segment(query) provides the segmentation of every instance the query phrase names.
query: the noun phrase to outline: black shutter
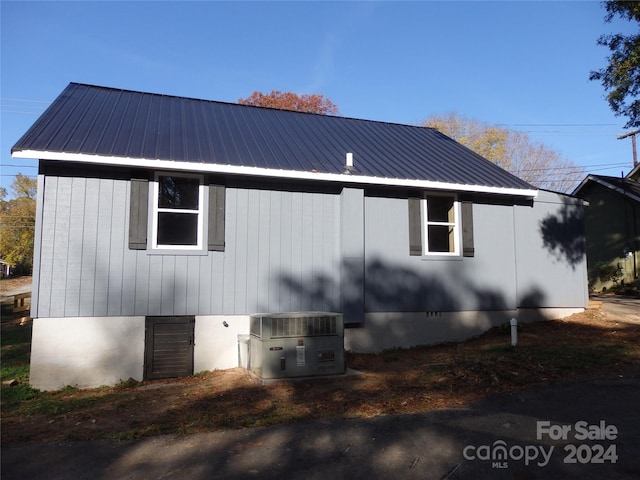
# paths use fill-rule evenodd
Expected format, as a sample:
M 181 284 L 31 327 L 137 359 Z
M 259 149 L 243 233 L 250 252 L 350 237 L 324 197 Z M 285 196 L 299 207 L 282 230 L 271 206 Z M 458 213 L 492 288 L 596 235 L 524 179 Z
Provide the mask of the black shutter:
M 461 204 L 462 240 L 463 246 L 463 257 L 474 257 L 474 245 L 473 222 L 473 203 L 469 201 L 462 201 Z
M 147 248 L 148 205 L 148 200 L 149 182 L 145 179 L 131 179 L 130 190 L 130 207 L 129 230 L 129 249 L 143 250 Z
M 225 251 L 225 186 L 210 184 L 209 189 L 208 240 L 208 250 L 213 251 Z
M 412 256 L 419 256 L 423 255 L 422 234 L 421 203 L 421 199 L 417 197 L 412 197 L 408 199 L 409 219 L 409 232 L 410 254 Z

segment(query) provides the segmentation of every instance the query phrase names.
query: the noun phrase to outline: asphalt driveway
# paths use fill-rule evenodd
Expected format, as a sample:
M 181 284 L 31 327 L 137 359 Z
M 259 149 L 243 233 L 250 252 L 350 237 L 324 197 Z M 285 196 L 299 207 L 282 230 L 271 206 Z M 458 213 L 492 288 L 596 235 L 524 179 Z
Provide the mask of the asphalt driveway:
M 636 323 L 640 323 L 640 299 L 634 298 L 610 295 L 594 296 L 593 298 L 602 301 L 602 307 L 610 318 L 618 318 L 621 320 Z
M 10 446 L 2 450 L 2 480 L 23 479 L 207 479 L 285 478 L 289 479 L 388 478 L 419 479 L 513 478 L 522 479 L 633 479 L 640 478 L 640 413 L 637 402 L 640 397 L 640 378 L 619 378 L 541 388 L 513 395 L 503 395 L 488 399 L 470 408 L 434 411 L 421 414 L 382 417 L 371 419 L 346 419 L 207 433 L 182 437 L 162 436 L 127 442 L 104 441 L 60 444 Z

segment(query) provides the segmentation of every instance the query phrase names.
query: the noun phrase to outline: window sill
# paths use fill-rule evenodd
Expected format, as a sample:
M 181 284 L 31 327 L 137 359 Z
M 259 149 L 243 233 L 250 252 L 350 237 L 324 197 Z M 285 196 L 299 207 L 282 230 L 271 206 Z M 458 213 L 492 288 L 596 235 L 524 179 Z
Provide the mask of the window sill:
M 423 254 L 420 258 L 421 260 L 430 261 L 462 261 L 464 257 L 461 255 L 449 255 L 429 254 Z
M 207 256 L 209 252 L 207 249 L 161 249 L 163 248 L 153 249 L 149 248 L 145 251 L 149 255 L 177 256 Z

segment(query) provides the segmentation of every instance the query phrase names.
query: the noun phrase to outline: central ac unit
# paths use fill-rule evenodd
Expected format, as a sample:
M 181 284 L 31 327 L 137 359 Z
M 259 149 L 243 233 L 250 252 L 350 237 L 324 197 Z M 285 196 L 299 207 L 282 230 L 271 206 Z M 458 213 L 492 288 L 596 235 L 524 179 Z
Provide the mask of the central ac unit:
M 262 378 L 266 379 L 341 374 L 345 373 L 343 314 L 323 312 L 292 312 L 294 313 L 256 314 L 250 316 L 250 342 L 249 369 Z

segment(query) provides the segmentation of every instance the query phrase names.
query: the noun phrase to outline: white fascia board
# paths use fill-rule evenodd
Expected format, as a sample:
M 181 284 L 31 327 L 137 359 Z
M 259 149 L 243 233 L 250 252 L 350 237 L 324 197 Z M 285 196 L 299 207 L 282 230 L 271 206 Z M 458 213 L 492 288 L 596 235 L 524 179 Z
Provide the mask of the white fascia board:
M 256 167 L 201 163 L 180 162 L 156 159 L 149 159 L 118 157 L 56 152 L 24 150 L 12 152 L 12 157 L 72 162 L 141 168 L 208 173 L 228 174 L 286 179 L 309 180 L 329 182 L 408 187 L 463 192 L 483 193 L 535 198 L 538 193 L 538 189 L 524 189 L 495 187 L 479 185 L 466 185 L 415 179 L 405 179 L 316 172 L 271 169 Z

